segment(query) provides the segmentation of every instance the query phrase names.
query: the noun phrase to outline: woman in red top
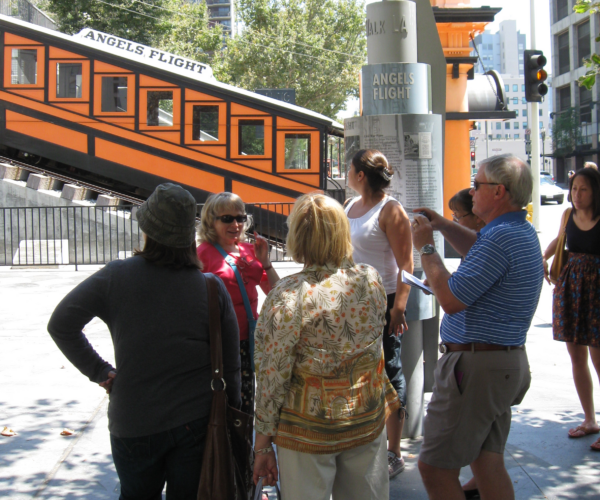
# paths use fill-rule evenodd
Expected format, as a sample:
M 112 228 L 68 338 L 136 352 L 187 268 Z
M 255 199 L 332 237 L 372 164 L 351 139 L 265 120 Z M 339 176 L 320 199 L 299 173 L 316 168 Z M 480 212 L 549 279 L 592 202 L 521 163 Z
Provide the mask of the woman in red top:
M 254 233 L 256 243 L 252 244 L 245 242 L 245 231 L 249 225 L 244 203 L 240 197 L 232 193 L 222 192 L 209 197 L 202 210 L 199 234 L 201 245 L 197 248 L 198 257 L 203 265 L 203 271 L 213 273 L 221 278 L 230 294 L 238 321 L 240 336 L 242 410 L 248 413 L 254 413 L 254 374 L 252 370 L 250 342 L 249 337 L 249 323 L 240 288 L 232 267 L 228 264 L 216 245 L 220 245 L 225 252 L 234 258 L 236 266 L 242 277 L 254 319 L 258 319 L 258 293 L 256 287 L 260 286 L 266 295 L 279 278 L 270 261 L 268 243 L 264 238 Z

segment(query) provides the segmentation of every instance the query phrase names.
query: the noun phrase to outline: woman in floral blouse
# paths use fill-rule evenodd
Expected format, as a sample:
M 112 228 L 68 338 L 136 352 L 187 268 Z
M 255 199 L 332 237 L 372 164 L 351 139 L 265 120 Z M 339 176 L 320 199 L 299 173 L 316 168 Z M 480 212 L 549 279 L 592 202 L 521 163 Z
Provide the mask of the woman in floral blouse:
M 389 495 L 385 422 L 388 415 L 399 408 L 399 401 L 386 375 L 382 349 L 382 334 L 385 321 L 386 297 L 380 276 L 375 269 L 367 265 L 353 263 L 349 224 L 342 207 L 334 200 L 321 194 L 308 194 L 298 199 L 288 219 L 289 232 L 286 249 L 292 258 L 305 266 L 302 272 L 280 280 L 269 294 L 263 306 L 256 329 L 255 363 L 257 380 L 256 403 L 256 455 L 254 478 L 265 477 L 264 484 L 275 484 L 281 469 L 282 496 L 287 500 L 311 498 L 315 500 L 344 499 L 387 499 Z M 279 465 L 271 446 L 272 442 L 277 445 Z

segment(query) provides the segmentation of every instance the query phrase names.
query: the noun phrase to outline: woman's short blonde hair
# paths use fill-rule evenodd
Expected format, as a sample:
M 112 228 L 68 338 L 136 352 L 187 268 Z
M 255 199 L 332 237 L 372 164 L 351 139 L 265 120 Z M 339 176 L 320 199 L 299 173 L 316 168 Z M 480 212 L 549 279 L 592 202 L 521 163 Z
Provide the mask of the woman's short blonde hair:
M 198 230 L 198 234 L 199 242 L 217 243 L 217 236 L 214 227 L 215 221 L 217 216 L 222 213 L 228 211 L 232 212 L 231 215 L 235 215 L 236 212 L 246 213 L 244 203 L 238 195 L 228 192 L 221 192 L 210 196 L 204 205 L 201 212 L 201 221 Z M 246 237 L 245 233 L 251 224 L 250 216 L 245 225 L 244 230 L 239 240 L 245 241 Z
M 344 259 L 348 259 L 352 262 L 352 248 L 349 222 L 341 205 L 333 199 L 321 194 L 314 193 L 301 196 L 296 202 L 287 220 L 289 231 L 287 238 L 287 253 L 297 262 L 307 265 L 324 265 L 329 264 L 339 267 Z

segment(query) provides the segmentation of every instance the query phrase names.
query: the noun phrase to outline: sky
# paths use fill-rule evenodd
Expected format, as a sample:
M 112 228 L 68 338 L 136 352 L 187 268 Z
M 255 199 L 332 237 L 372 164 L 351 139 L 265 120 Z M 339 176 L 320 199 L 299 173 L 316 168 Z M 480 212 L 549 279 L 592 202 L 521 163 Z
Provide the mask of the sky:
M 499 23 L 504 20 L 517 20 L 517 30 L 526 35 L 527 44 L 527 48 L 531 48 L 530 27 L 530 0 L 470 0 L 472 1 L 464 0 L 465 6 L 476 7 L 488 6 L 493 7 L 501 7 L 502 9 L 495 17 L 496 21 L 488 25 L 487 29 L 492 33 L 496 33 L 499 29 Z M 534 0 L 534 14 L 536 21 L 535 27 L 536 35 L 536 48 L 543 51 L 550 64 L 551 58 L 551 49 L 549 0 Z M 358 110 L 358 100 L 348 102 L 347 110 L 338 115 L 339 119 L 351 116 Z M 552 65 L 547 64 L 546 68 L 549 73 Z M 380 0 L 366 0 L 367 4 Z

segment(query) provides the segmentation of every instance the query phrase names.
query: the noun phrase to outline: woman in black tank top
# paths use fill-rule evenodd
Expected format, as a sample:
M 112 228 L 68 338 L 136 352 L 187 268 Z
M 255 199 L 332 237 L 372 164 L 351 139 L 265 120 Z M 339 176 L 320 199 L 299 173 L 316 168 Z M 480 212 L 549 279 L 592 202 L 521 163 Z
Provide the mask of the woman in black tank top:
M 565 342 L 572 362 L 575 386 L 584 412 L 584 420 L 582 424 L 568 431 L 569 437 L 576 438 L 599 433 L 600 429 L 596 419 L 593 397 L 593 384 L 588 362 L 588 352 L 596 371 L 600 378 L 600 173 L 596 170 L 588 167 L 577 172 L 570 180 L 570 198 L 573 208 L 570 214 L 565 213 L 562 217 L 568 216 L 565 230 L 569 257 L 557 281 L 553 297 L 553 336 L 555 340 Z M 544 252 L 544 263 L 547 277 L 547 260 L 556 250 L 558 236 Z M 600 451 L 600 439 L 591 445 L 592 450 Z

